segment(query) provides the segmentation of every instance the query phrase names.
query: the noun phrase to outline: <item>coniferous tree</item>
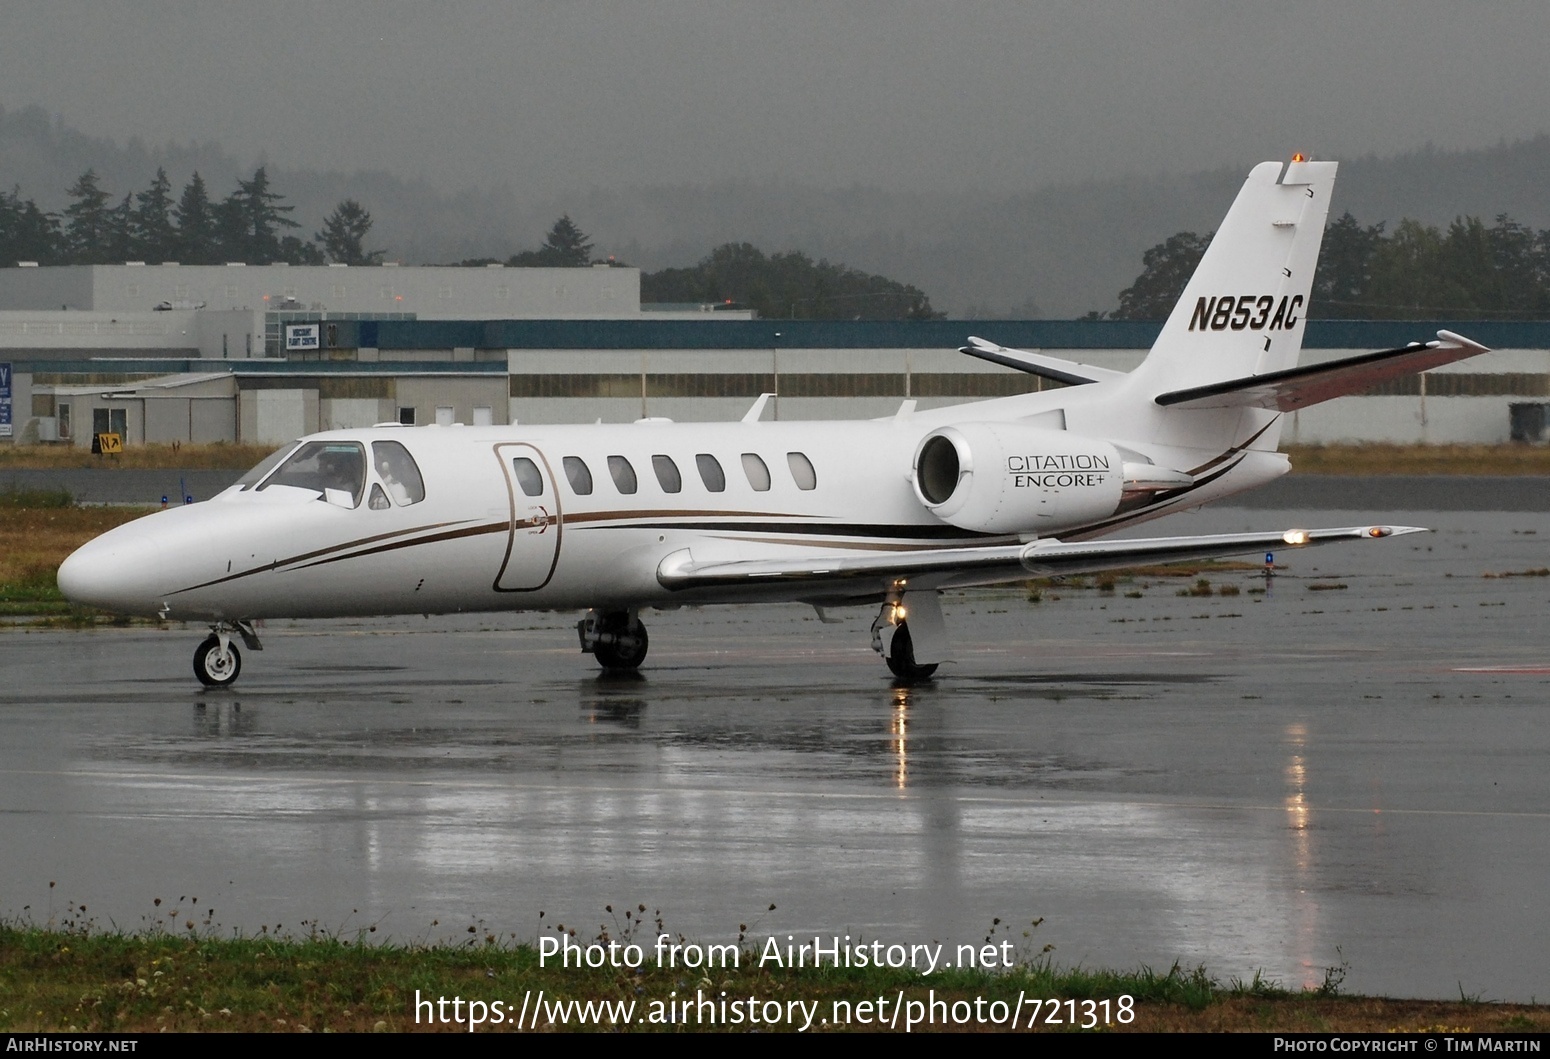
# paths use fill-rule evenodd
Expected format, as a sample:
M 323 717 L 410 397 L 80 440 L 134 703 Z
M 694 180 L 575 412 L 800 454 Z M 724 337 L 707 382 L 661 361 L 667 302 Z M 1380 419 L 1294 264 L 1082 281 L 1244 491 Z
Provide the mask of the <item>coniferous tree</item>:
M 384 255 L 382 250 L 365 251 L 364 241 L 373 224 L 370 213 L 353 199 L 346 199 L 340 203 L 325 221 L 323 230 L 316 234 L 315 241 L 321 244 L 324 252 L 330 261 L 352 265 L 378 264 Z
M 590 264 L 593 245 L 589 237 L 565 214 L 555 223 L 547 234 L 543 245 L 537 251 L 524 251 L 509 258 L 507 264 L 519 267 L 585 267 Z
M 106 238 L 103 255 L 108 263 L 120 264 L 133 259 L 139 259 L 135 237 L 133 199 L 132 194 L 127 193 L 119 204 L 108 211 Z
M 188 264 L 215 264 L 221 260 L 218 245 L 219 233 L 215 209 L 209 198 L 207 188 L 200 174 L 196 171 L 184 189 L 173 213 L 176 224 L 175 259 Z
M 155 263 L 176 260 L 178 234 L 172 222 L 173 203 L 170 194 L 171 184 L 164 169 L 159 168 L 149 188 L 135 196 L 136 204 L 133 217 L 135 253 L 140 259 Z
M 106 263 L 111 219 L 110 195 L 100 187 L 95 171 L 89 168 L 66 193 L 74 200 L 64 211 L 65 226 L 64 230 L 65 256 L 71 263 L 82 264 Z
M 13 266 L 21 261 L 34 261 L 44 265 L 60 263 L 62 233 L 58 221 L 54 215 L 41 210 L 33 200 L 22 200 L 18 186 L 9 193 L 0 193 L 0 266 Z
M 227 201 L 230 236 L 235 237 L 237 244 L 229 248 L 238 251 L 238 259 L 257 264 L 268 264 L 281 259 L 280 230 L 299 228 L 300 224 L 287 216 L 295 207 L 280 204 L 285 197 L 272 191 L 265 167 L 259 166 L 249 181 L 239 181 L 238 189 Z

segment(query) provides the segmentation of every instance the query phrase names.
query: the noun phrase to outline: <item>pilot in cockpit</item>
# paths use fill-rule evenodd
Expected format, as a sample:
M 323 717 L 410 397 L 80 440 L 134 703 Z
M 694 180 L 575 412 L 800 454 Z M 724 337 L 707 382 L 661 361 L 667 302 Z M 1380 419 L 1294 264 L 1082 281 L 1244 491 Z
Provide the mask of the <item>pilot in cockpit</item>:
M 404 506 L 413 502 L 408 488 L 393 472 L 391 460 L 383 453 L 378 460 L 378 471 L 383 483 L 400 506 Z
M 349 494 L 358 501 L 364 478 L 364 469 L 360 452 L 355 447 L 326 450 L 320 454 L 318 461 L 319 486 L 325 489 L 336 489 Z

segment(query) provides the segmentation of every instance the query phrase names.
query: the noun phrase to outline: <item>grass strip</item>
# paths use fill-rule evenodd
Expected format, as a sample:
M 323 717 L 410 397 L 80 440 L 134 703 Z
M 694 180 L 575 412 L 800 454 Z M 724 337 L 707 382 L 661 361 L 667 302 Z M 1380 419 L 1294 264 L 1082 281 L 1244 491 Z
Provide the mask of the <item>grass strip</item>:
M 1259 978 L 1221 984 L 1200 968 L 1114 972 L 1087 968 L 1061 969 L 1040 954 L 1010 970 L 942 970 L 930 975 L 887 969 L 759 969 L 759 946 L 746 942 L 734 969 L 657 968 L 652 958 L 652 936 L 639 940 L 648 957 L 640 970 L 616 967 L 541 966 L 537 948 L 477 933 L 462 945 L 370 944 L 368 929 L 351 938 L 310 932 L 306 937 L 215 937 L 193 911 L 171 910 L 170 920 L 183 929 L 125 933 L 0 924 L 0 1031 L 154 1032 L 159 1031 L 469 1031 L 453 1018 L 452 998 L 481 1001 L 505 1020 L 479 1029 L 509 1032 L 526 997 L 529 1011 L 523 1028 L 686 1030 L 769 1028 L 699 1016 L 666 1022 L 672 1004 L 708 998 L 809 1005 L 815 1030 L 876 1029 L 898 1001 L 942 1004 L 932 1029 L 1005 1031 L 991 1020 L 960 1022 L 977 1003 L 982 1014 L 1010 1011 L 1023 997 L 1023 1018 L 1040 1031 L 1072 1031 L 1091 1016 L 1099 1031 L 1542 1031 L 1550 1028 L 1550 1008 L 1477 1001 L 1416 1001 L 1339 996 L 1340 969 L 1331 969 L 1320 988 L 1291 991 Z M 570 1001 L 634 1004 L 624 1026 L 587 1018 Z M 416 1001 L 449 1001 L 434 1014 Z M 541 989 L 547 1004 L 541 1010 L 531 1002 Z

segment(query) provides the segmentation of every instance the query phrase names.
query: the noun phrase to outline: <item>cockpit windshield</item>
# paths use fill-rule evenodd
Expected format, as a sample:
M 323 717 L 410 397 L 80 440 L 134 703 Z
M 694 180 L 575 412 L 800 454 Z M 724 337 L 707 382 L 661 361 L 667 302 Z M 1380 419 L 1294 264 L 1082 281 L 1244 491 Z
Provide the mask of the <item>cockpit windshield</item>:
M 298 442 L 291 441 L 276 450 L 247 472 L 234 484 L 244 491 L 252 488 L 256 485 L 289 454 L 294 450 Z
M 322 498 L 339 503 L 347 494 L 350 507 L 358 506 L 364 493 L 365 479 L 365 454 L 363 446 L 357 442 L 316 441 L 303 444 L 267 479 L 257 488 L 260 492 L 277 484 L 316 491 Z

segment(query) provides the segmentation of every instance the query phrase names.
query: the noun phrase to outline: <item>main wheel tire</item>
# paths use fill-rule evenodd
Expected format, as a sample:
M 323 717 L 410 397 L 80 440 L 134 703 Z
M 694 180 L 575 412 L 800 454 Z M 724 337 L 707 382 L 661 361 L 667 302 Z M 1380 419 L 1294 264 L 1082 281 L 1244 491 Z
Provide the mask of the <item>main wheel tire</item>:
M 240 672 L 241 666 L 240 654 L 235 644 L 228 643 L 226 652 L 221 651 L 221 640 L 212 633 L 196 650 L 193 661 L 194 674 L 206 687 L 227 687 L 235 682 Z
M 649 647 L 649 639 L 644 625 L 637 619 L 624 627 L 615 641 L 597 646 L 593 655 L 601 667 L 612 670 L 633 670 L 639 667 L 645 658 Z
M 894 633 L 886 660 L 889 670 L 898 678 L 912 680 L 922 680 L 930 677 L 937 671 L 939 663 L 917 664 L 914 657 L 912 639 L 906 622 L 900 622 Z

